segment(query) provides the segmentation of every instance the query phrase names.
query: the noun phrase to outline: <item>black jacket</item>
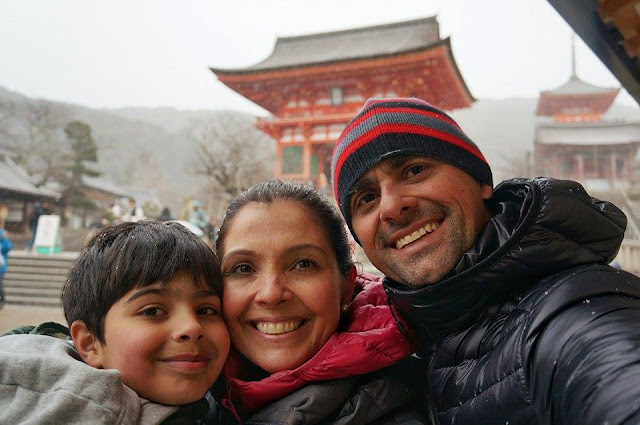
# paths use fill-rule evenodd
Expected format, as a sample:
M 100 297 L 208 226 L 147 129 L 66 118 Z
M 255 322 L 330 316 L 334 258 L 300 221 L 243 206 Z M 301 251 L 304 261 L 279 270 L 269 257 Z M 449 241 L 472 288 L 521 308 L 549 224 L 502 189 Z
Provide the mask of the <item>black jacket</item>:
M 391 366 L 365 374 L 330 380 L 310 383 L 283 398 L 273 402 L 241 423 L 252 425 L 308 425 L 312 424 L 355 425 L 371 424 L 378 425 L 404 424 L 411 425 L 431 424 L 430 420 L 423 414 L 420 403 L 421 396 L 424 392 L 424 382 L 415 370 L 424 370 L 423 361 L 414 357 L 410 357 L 399 361 Z M 214 419 L 209 419 L 208 423 L 220 425 L 238 424 L 228 410 L 218 407 L 218 411 L 210 415 L 218 417 Z
M 626 227 L 626 216 L 614 205 L 591 198 L 576 182 L 542 179 L 513 179 L 498 185 L 491 200 L 494 216 L 482 232 L 475 246 L 466 253 L 451 273 L 437 284 L 410 290 L 386 278 L 385 287 L 391 301 L 423 340 L 423 354 L 430 362 L 428 377 L 430 390 L 426 403 L 434 409 L 440 424 L 599 424 L 640 423 L 640 278 L 607 265 L 616 255 Z

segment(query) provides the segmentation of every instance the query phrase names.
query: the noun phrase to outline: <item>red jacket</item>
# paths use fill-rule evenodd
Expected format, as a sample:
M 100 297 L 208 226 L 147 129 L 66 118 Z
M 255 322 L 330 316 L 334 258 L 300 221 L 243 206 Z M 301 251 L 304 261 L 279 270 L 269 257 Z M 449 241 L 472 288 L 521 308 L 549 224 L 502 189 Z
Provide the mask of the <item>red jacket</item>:
M 334 333 L 316 355 L 296 369 L 277 372 L 259 381 L 245 381 L 239 378 L 242 374 L 237 353 L 231 354 L 225 366 L 224 372 L 228 383 L 228 396 L 221 404 L 235 411 L 230 403 L 231 399 L 246 416 L 306 385 L 310 382 L 336 379 L 348 376 L 363 374 L 389 366 L 410 355 L 413 351 L 409 340 L 400 330 L 396 322 L 396 316 L 391 312 L 380 278 L 363 272 L 356 280 L 356 293 L 349 310 L 349 321 L 346 330 Z

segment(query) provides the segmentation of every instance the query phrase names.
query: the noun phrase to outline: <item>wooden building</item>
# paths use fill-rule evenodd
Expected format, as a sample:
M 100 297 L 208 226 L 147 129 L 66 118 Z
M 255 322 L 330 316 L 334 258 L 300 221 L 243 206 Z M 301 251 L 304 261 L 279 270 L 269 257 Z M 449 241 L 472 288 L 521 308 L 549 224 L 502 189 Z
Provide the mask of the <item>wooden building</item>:
M 581 80 L 575 73 L 575 53 L 574 52 L 572 74 L 568 82 L 557 89 L 541 92 L 536 114 L 540 117 L 536 127 L 534 150 L 536 174 L 580 181 L 589 189 L 606 191 L 618 188 L 627 188 L 633 180 L 633 167 L 640 144 L 640 123 L 606 120 L 603 117 L 619 92 L 619 88 L 605 88 L 592 85 Z
M 419 97 L 445 110 L 469 107 L 474 100 L 459 71 L 453 56 L 449 38 L 441 39 L 436 17 L 333 32 L 278 38 L 270 56 L 255 65 L 239 69 L 211 69 L 221 82 L 271 113 L 271 117 L 258 120 L 257 125 L 277 142 L 275 177 L 317 182 L 328 177 L 331 152 L 337 138 L 346 125 L 369 97 Z

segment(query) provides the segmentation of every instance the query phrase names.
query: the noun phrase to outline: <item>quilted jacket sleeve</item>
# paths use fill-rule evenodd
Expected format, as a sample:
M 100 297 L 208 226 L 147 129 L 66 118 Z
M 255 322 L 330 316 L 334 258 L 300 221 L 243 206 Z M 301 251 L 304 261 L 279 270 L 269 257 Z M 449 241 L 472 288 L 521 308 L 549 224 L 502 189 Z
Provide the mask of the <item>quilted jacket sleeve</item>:
M 626 424 L 637 423 L 640 413 L 640 296 L 639 291 L 640 279 L 626 273 L 599 272 L 595 271 L 574 277 L 563 289 L 571 296 L 557 295 L 550 291 L 548 295 L 551 301 L 541 311 L 533 330 L 529 335 L 528 375 L 530 395 L 541 422 L 547 424 Z

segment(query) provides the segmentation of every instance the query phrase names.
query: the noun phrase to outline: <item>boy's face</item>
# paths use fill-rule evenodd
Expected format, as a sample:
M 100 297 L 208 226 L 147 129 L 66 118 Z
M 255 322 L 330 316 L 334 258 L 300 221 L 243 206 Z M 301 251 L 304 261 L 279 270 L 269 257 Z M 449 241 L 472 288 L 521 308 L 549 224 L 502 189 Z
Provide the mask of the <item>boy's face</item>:
M 142 397 L 155 402 L 168 405 L 181 405 L 196 401 L 203 396 L 220 374 L 230 348 L 230 340 L 226 325 L 220 313 L 221 301 L 214 291 L 204 286 L 195 287 L 191 274 L 179 273 L 166 286 L 159 283 L 142 288 L 134 288 L 114 304 L 107 313 L 104 323 L 104 344 L 97 342 L 95 362 L 89 362 L 92 366 L 107 369 L 116 369 L 121 372 L 122 382 L 134 390 Z

